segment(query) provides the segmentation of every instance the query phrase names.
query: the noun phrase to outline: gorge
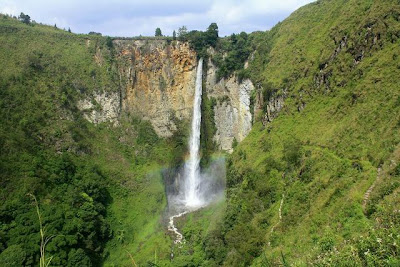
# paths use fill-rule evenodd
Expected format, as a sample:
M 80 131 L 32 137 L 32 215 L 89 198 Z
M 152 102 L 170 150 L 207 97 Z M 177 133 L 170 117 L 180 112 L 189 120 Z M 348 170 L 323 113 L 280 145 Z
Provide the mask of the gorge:
M 190 31 L 174 38 L 166 36 L 125 38 L 71 33 L 55 27 L 33 22 L 29 24 L 7 15 L 0 16 L 0 266 L 35 266 L 41 261 L 41 233 L 48 239 L 45 247 L 46 257 L 55 266 L 311 266 L 399 266 L 400 222 L 400 97 L 399 80 L 400 8 L 397 0 L 318 0 L 301 8 L 269 30 L 221 37 L 215 22 L 203 31 Z

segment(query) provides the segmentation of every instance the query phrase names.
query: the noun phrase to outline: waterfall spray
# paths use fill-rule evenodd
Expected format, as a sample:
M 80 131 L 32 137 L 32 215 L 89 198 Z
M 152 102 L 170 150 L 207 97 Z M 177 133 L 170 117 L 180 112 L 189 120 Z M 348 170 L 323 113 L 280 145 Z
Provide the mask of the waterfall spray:
M 184 173 L 185 175 L 184 199 L 186 207 L 197 207 L 202 206 L 203 202 L 200 196 L 200 192 L 199 188 L 200 184 L 200 157 L 199 153 L 200 143 L 201 112 L 202 86 L 202 69 L 203 59 L 201 58 L 198 63 L 197 72 L 195 92 L 193 111 L 192 124 L 189 145 L 189 153 L 190 153 L 188 162 L 185 165 Z

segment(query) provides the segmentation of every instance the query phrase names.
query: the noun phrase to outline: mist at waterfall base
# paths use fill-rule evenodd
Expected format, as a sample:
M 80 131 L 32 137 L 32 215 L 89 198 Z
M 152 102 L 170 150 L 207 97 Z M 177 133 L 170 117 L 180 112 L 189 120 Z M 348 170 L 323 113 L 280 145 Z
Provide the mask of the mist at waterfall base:
M 200 142 L 202 83 L 202 69 L 203 59 L 200 59 L 198 63 L 196 81 L 191 130 L 189 144 L 189 159 L 185 162 L 184 167 L 163 175 L 166 182 L 166 187 L 168 199 L 169 214 L 175 214 L 195 210 L 205 206 L 223 195 L 225 176 L 225 158 L 220 158 L 212 159 L 208 167 L 202 171 L 200 168 Z
M 199 172 L 199 182 L 197 186 L 197 194 L 199 201 L 198 205 L 195 206 L 187 205 L 187 201 L 185 193 L 185 167 L 172 168 L 163 170 L 163 175 L 165 183 L 168 202 L 168 208 L 167 215 L 173 215 L 187 211 L 193 211 L 199 208 L 204 207 L 211 203 L 219 200 L 224 197 L 224 193 L 226 174 L 225 157 L 221 156 L 219 157 L 212 158 L 207 168 L 203 169 Z

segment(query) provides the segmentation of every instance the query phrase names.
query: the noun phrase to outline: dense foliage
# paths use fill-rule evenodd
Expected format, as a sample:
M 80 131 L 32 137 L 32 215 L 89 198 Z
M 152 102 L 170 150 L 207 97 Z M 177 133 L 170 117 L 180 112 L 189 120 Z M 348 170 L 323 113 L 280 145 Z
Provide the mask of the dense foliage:
M 244 78 L 248 78 L 248 75 L 244 68 L 244 64 L 249 57 L 254 47 L 252 45 L 251 39 L 253 35 L 249 35 L 243 31 L 239 34 L 232 34 L 230 37 L 218 38 L 218 27 L 216 23 L 212 23 L 205 32 L 194 30 L 188 32 L 185 26 L 178 29 L 178 40 L 183 41 L 188 41 L 199 57 L 205 58 L 207 60 L 210 56 L 217 68 L 217 79 L 227 78 L 232 74 L 237 73 L 241 81 Z M 211 47 L 215 52 L 210 51 Z
M 208 58 L 208 54 L 207 49 L 209 47 L 215 47 L 218 42 L 218 27 L 216 23 L 211 23 L 205 32 L 195 30 L 187 32 L 186 26 L 184 26 L 178 30 L 178 40 L 182 41 L 186 41 L 190 43 L 191 48 L 195 50 L 199 58 Z
M 155 36 L 158 37 L 162 36 L 162 32 L 160 28 L 156 28 L 155 32 Z
M 246 60 L 248 60 L 250 55 L 252 51 L 251 41 L 252 35 L 249 36 L 247 33 L 243 32 L 239 34 L 233 34 L 229 37 L 224 38 L 220 40 L 219 46 L 217 48 L 218 53 L 217 53 L 212 57 L 214 64 L 218 67 L 217 74 L 217 79 L 228 78 L 232 74 L 236 72 L 238 76 L 240 81 L 245 78 L 249 78 L 244 67 Z

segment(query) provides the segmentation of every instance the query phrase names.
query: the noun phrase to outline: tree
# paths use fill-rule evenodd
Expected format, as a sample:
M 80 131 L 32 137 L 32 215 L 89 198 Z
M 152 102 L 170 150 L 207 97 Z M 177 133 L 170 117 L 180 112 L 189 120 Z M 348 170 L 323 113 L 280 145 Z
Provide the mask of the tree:
M 216 37 L 218 37 L 218 27 L 216 23 L 211 23 L 207 29 L 207 32 L 215 36 Z
M 26 255 L 25 251 L 22 249 L 20 245 L 11 245 L 5 249 L 1 254 L 0 252 L 0 265 L 3 266 L 23 266 L 24 260 L 25 262 Z
M 283 160 L 287 161 L 288 166 L 296 167 L 300 164 L 303 150 L 302 149 L 302 144 L 300 140 L 295 138 L 287 140 L 284 144 L 283 155 Z
M 71 29 L 69 28 L 68 27 L 68 32 L 71 33 Z
M 57 29 L 58 29 L 56 24 L 54 24 L 54 28 Z
M 92 266 L 91 260 L 90 259 L 86 254 L 84 250 L 80 248 L 76 249 L 74 248 L 73 250 L 72 248 L 68 255 L 68 267 L 71 266 Z
M 174 29 L 173 34 L 173 40 L 176 40 L 176 31 Z
M 101 33 L 90 31 L 92 32 L 87 33 L 90 35 L 102 36 L 102 34 Z
M 181 26 L 183 27 L 178 28 L 178 37 L 182 38 L 183 37 L 186 35 L 187 35 L 187 27 L 185 26 Z
M 156 28 L 155 32 L 155 36 L 158 37 L 158 36 L 162 36 L 162 33 L 160 28 Z
M 30 24 L 31 20 L 29 15 L 25 14 L 22 12 L 21 13 L 18 18 L 19 20 L 26 24 Z
M 113 44 L 112 39 L 110 36 L 107 36 L 106 40 L 106 44 L 109 49 L 112 49 L 113 48 Z
M 212 46 L 215 47 L 216 44 L 218 40 L 218 27 L 216 23 L 211 23 L 209 27 L 207 28 L 206 37 L 207 43 Z

